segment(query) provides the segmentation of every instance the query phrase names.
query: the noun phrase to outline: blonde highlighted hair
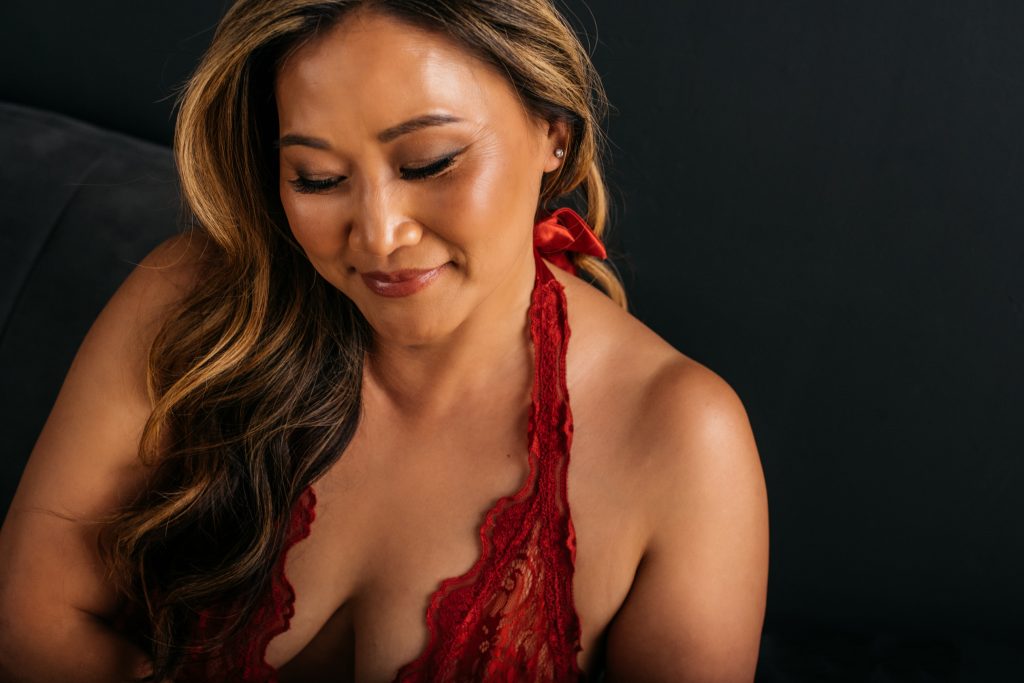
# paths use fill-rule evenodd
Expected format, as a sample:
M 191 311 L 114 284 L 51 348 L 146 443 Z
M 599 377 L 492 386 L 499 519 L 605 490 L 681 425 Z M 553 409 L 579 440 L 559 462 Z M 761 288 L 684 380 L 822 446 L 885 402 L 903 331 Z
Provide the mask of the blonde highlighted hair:
M 537 211 L 563 198 L 577 198 L 597 235 L 607 232 L 607 195 L 601 165 L 606 97 L 588 55 L 568 24 L 548 0 L 238 0 L 222 19 L 210 46 L 180 98 L 174 148 L 183 195 L 194 226 L 207 246 L 197 283 L 159 333 L 149 356 L 149 387 L 155 407 L 144 428 L 140 454 L 155 470 L 141 495 L 111 518 L 103 531 L 101 547 L 111 578 L 127 602 L 144 613 L 155 679 L 173 678 L 188 656 L 213 651 L 246 625 L 271 584 L 273 567 L 283 546 L 292 509 L 302 491 L 330 468 L 347 448 L 359 421 L 363 361 L 372 339 L 368 323 L 351 301 L 316 274 L 291 234 L 278 198 L 277 123 L 273 87 L 279 65 L 298 46 L 313 39 L 357 8 L 375 11 L 449 37 L 505 73 L 532 115 L 567 122 L 570 134 L 563 164 L 544 178 Z M 624 288 L 611 266 L 590 256 L 570 254 L 576 265 L 618 304 L 626 306 Z M 198 612 L 226 604 L 235 606 L 218 637 L 203 643 L 194 642 Z

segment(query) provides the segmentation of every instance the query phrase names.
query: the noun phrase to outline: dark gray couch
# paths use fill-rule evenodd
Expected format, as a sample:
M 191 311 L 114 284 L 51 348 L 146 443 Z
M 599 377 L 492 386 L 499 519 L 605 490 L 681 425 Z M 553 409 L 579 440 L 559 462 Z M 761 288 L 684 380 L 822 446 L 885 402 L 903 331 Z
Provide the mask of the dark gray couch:
M 169 149 L 104 130 L 56 114 L 0 102 L 0 305 L 0 407 L 3 460 L 0 466 L 0 510 L 6 511 L 24 464 L 46 418 L 78 346 L 99 311 L 133 267 L 155 245 L 177 230 L 180 208 L 172 160 Z

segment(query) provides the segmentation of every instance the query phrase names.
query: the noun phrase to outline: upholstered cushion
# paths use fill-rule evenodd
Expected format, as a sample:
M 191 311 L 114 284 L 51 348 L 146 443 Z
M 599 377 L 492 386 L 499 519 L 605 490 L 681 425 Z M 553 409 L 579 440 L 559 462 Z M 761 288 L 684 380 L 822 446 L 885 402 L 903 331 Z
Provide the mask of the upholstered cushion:
M 0 511 L 5 512 L 22 470 L 80 342 L 100 310 L 133 267 L 156 244 L 176 231 L 180 210 L 172 158 L 168 148 L 99 129 L 62 116 L 12 104 L 0 103 L 0 296 L 0 414 L 3 418 L 0 470 Z

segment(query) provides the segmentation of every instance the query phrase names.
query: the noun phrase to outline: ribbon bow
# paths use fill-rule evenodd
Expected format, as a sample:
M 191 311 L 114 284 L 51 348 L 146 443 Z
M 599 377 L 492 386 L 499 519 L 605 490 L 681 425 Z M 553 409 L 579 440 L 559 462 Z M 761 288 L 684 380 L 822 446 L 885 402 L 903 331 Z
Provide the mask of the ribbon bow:
M 607 255 L 604 245 L 579 214 L 566 206 L 553 211 L 534 225 L 534 246 L 541 255 L 564 270 L 576 275 L 578 271 L 565 252 L 573 251 L 586 254 L 605 260 Z

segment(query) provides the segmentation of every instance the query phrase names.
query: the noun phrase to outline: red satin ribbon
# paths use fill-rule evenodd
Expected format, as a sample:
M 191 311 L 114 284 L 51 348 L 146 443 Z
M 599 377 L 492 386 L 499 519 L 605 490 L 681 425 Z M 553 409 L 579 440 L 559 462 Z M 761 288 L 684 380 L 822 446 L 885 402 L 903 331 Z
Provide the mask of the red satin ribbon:
M 605 260 L 607 255 L 604 245 L 579 214 L 567 207 L 561 207 L 548 215 L 534 225 L 534 245 L 541 255 L 554 264 L 575 275 L 578 271 L 565 252 L 573 251 L 590 255 Z

